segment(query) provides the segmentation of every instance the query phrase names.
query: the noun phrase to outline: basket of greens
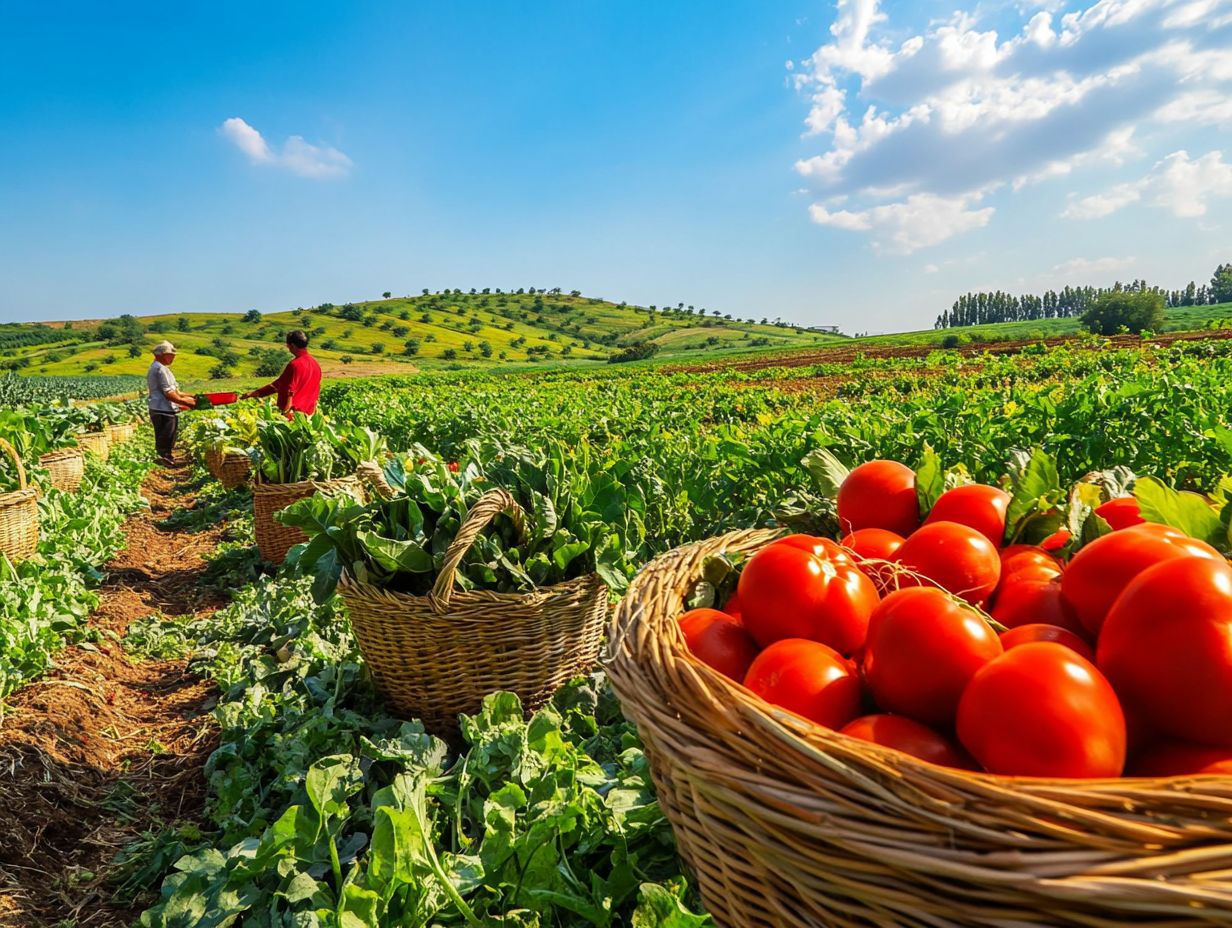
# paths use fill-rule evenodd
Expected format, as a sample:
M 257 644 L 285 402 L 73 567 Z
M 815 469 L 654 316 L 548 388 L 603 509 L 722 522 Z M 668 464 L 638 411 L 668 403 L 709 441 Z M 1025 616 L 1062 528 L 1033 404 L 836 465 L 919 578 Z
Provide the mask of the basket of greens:
M 253 489 L 254 529 L 259 552 L 264 560 L 280 565 L 291 547 L 305 541 L 306 537 L 299 528 L 275 520 L 274 515 L 297 501 L 319 494 L 349 497 L 358 502 L 363 500 L 363 485 L 356 473 L 360 464 L 382 456 L 386 452 L 384 439 L 367 428 L 335 425 L 319 413 L 309 416 L 298 414 L 288 420 L 270 407 L 257 424 L 257 444 L 250 452 L 254 477 Z
M 580 473 L 575 481 L 551 479 L 543 453 L 524 451 L 494 462 L 486 472 L 474 463 L 457 473 L 422 449 L 393 459 L 376 482 L 382 493 L 367 504 L 317 498 L 289 508 L 279 518 L 309 535 L 309 543 L 292 557 L 302 569 L 315 574 L 315 594 L 328 597 L 335 584 L 346 604 L 361 651 L 387 701 L 403 716 L 422 719 L 433 732 L 453 733 L 459 713 L 475 711 L 489 692 L 515 691 L 529 710 L 542 704 L 566 681 L 592 668 L 598 657 L 611 587 L 621 590 L 627 582 L 628 561 L 620 534 L 613 533 L 594 504 L 598 482 Z

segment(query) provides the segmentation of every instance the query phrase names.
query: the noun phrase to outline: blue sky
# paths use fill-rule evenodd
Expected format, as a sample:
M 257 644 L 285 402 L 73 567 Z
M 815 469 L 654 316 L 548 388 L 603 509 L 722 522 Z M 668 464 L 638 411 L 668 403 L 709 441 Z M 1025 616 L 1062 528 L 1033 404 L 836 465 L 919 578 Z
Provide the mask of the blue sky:
M 0 20 L 0 321 L 159 312 L 274 310 L 446 287 L 555 286 L 637 303 L 687 303 L 727 312 L 876 331 L 927 327 L 959 292 L 982 288 L 1028 290 L 1141 276 L 1171 287 L 1206 278 L 1232 247 L 1232 0 L 1102 0 L 969 3 L 762 0 L 726 3 L 592 0 L 588 2 L 95 4 L 5 3 Z

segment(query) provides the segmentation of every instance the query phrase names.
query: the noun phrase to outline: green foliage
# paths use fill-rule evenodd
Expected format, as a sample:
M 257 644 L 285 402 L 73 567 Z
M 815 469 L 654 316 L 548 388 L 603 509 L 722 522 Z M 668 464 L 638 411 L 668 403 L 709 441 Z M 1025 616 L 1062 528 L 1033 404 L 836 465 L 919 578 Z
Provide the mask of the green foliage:
M 648 359 L 658 353 L 659 347 L 655 342 L 638 342 L 612 355 L 608 359 L 609 363 L 620 363 Z
M 270 483 L 295 483 L 311 479 L 323 480 L 354 474 L 359 464 L 381 457 L 385 449 L 385 440 L 371 430 L 361 426 L 334 424 L 319 411 L 310 417 L 298 412 L 288 419 L 267 403 L 262 419 L 257 423 L 258 443 L 251 453 L 254 465 L 263 480 Z
M 1149 291 L 1134 292 L 1113 290 L 1106 292 L 1095 299 L 1081 317 L 1082 326 L 1094 334 L 1112 335 L 1124 330 L 1134 333 L 1139 333 L 1145 330 L 1157 330 L 1163 326 L 1164 299 L 1161 294 Z
M 286 351 L 277 349 L 259 349 L 256 357 L 257 361 L 256 366 L 253 372 L 257 377 L 277 377 L 286 365 L 288 358 Z

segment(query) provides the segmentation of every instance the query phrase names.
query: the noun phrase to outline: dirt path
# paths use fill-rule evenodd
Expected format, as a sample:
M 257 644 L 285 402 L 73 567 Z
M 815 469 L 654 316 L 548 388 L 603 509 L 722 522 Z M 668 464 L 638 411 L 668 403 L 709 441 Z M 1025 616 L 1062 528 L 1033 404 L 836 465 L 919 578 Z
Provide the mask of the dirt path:
M 196 817 L 203 801 L 204 781 L 200 770 L 216 739 L 208 717 L 214 687 L 190 674 L 182 661 L 130 662 L 119 642 L 130 623 L 153 613 L 209 615 L 223 603 L 196 589 L 208 553 L 217 546 L 222 526 L 194 534 L 160 529 L 156 523 L 193 500 L 182 492 L 183 471 L 155 471 L 143 487 L 152 508 L 133 515 L 125 525 L 128 547 L 110 564 L 93 625 L 101 634 L 97 644 L 71 648 L 58 655 L 55 670 L 11 696 L 0 720 L 0 928 L 59 926 L 90 928 L 132 925 L 136 912 L 112 905 L 104 873 L 116 852 L 162 822 Z

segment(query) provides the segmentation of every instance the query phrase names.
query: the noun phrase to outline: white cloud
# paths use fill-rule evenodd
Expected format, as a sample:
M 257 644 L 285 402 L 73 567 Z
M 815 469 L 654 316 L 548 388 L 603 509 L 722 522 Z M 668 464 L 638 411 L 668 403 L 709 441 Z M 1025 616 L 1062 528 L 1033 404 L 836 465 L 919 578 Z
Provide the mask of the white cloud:
M 880 205 L 857 211 L 845 210 L 831 211 L 818 202 L 809 208 L 813 222 L 845 230 L 872 233 L 875 248 L 896 254 L 909 254 L 921 248 L 930 247 L 961 233 L 987 225 L 995 211 L 992 207 L 972 208 L 979 199 L 978 195 L 953 198 L 944 198 L 929 194 L 913 194 L 901 202 Z
M 283 168 L 299 176 L 317 179 L 326 179 L 346 176 L 354 164 L 346 154 L 332 147 L 312 145 L 297 135 L 290 136 L 284 143 L 280 152 L 274 151 L 265 140 L 259 131 L 237 116 L 224 121 L 218 130 L 256 165 L 269 165 Z
M 1102 257 L 1093 259 L 1083 258 L 1075 258 L 1056 265 L 1052 268 L 1054 272 L 1085 280 L 1094 274 L 1104 274 L 1127 270 L 1137 261 L 1134 257 Z
M 1232 9 L 1232 0 L 1099 0 L 1062 15 L 1056 0 L 1021 0 L 1017 10 L 994 6 L 1000 14 L 1020 17 L 1003 35 L 981 22 L 980 4 L 912 34 L 904 23 L 892 22 L 877 0 L 838 0 L 830 39 L 793 71 L 792 84 L 809 99 L 805 137 L 821 137 L 825 146 L 794 165 L 813 193 L 815 221 L 869 235 L 881 246 L 907 252 L 974 227 L 958 217 L 979 215 L 987 224 L 993 208 L 971 206 L 993 189 L 1009 197 L 1035 184 L 1065 182 L 1072 196 L 1066 215 L 1089 218 L 1108 214 L 1145 195 L 1135 182 L 1096 193 L 1081 188 L 1096 171 L 1162 155 L 1157 146 L 1170 133 L 1153 130 L 1181 124 L 1226 125 L 1232 117 L 1232 58 L 1212 22 Z M 936 226 L 955 229 L 949 235 L 905 233 L 891 217 L 914 217 L 913 203 L 957 203 Z M 837 213 L 826 205 L 839 193 L 852 198 L 852 205 Z M 1153 192 L 1151 197 L 1180 202 L 1184 195 Z M 923 227 L 923 219 L 910 219 L 903 228 Z
M 1136 181 L 1116 185 L 1100 193 L 1072 201 L 1061 215 L 1067 219 L 1095 219 L 1105 217 L 1128 205 L 1141 201 L 1168 211 L 1180 218 L 1198 218 L 1206 215 L 1210 200 L 1232 197 L 1232 162 L 1225 162 L 1221 151 L 1210 152 L 1197 159 L 1191 159 L 1185 150 L 1170 153 L 1155 165 L 1149 174 Z

